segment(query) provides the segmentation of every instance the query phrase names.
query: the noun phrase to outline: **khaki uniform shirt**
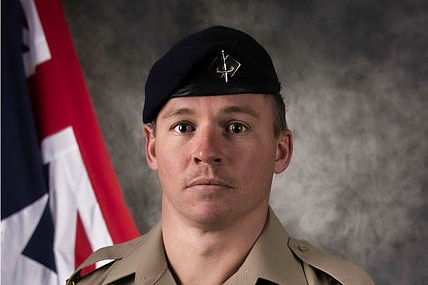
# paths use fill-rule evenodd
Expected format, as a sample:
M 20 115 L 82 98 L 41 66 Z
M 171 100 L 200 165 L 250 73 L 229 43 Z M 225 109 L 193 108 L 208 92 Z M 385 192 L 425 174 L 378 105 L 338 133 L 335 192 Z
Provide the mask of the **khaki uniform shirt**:
M 224 284 L 229 285 L 251 285 L 255 284 L 308 285 L 337 284 L 368 285 L 374 284 L 371 278 L 361 269 L 350 263 L 323 252 L 306 242 L 290 238 L 273 211 L 270 211 L 268 220 L 264 229 L 245 260 L 237 272 L 230 277 Z M 88 258 L 67 282 L 68 285 L 101 285 L 112 284 L 167 285 L 176 284 L 165 257 L 160 223 L 149 232 L 149 233 L 129 242 L 101 249 Z M 110 263 L 82 277 L 80 275 L 81 269 L 94 263 L 105 259 L 113 259 Z

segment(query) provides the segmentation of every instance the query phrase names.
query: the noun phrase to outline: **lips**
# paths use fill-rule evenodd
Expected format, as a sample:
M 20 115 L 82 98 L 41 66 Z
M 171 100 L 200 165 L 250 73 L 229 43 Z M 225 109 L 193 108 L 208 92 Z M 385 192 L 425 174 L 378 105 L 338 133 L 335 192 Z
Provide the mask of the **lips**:
M 197 189 L 195 188 L 206 189 L 210 189 L 233 188 L 232 183 L 226 181 L 222 179 L 214 178 L 196 178 L 187 183 L 185 188 L 192 188 Z

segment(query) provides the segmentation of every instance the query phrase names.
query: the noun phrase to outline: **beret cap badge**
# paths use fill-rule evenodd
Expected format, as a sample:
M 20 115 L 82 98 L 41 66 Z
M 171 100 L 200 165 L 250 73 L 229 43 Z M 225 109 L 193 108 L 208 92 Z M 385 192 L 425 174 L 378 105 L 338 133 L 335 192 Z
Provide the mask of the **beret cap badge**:
M 156 119 L 157 115 L 169 99 L 176 97 L 191 96 L 208 96 L 242 94 L 254 93 L 259 94 L 278 94 L 281 88 L 273 63 L 267 51 L 254 38 L 243 32 L 235 29 L 222 26 L 213 26 L 187 36 L 177 42 L 152 66 L 147 78 L 145 88 L 145 98 L 143 114 L 143 122 L 148 123 Z
M 231 56 L 229 55 L 225 55 L 225 54 L 224 50 L 221 50 L 221 55 L 217 56 L 211 64 L 209 68 L 212 71 L 220 78 L 224 78 L 225 82 L 228 83 L 230 77 L 233 77 L 241 65 L 238 61 Z

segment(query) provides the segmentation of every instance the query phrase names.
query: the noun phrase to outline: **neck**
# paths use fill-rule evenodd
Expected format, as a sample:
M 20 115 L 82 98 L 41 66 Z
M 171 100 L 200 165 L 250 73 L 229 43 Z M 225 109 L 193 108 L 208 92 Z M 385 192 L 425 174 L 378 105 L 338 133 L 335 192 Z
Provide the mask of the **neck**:
M 266 208 L 258 211 L 254 211 L 249 214 L 221 227 L 217 225 L 212 228 L 206 225 L 195 226 L 194 224 L 189 224 L 173 215 L 162 215 L 162 228 L 164 244 L 167 257 L 169 262 L 170 268 L 179 284 L 222 284 L 239 269 L 264 227 L 266 221 L 268 209 Z

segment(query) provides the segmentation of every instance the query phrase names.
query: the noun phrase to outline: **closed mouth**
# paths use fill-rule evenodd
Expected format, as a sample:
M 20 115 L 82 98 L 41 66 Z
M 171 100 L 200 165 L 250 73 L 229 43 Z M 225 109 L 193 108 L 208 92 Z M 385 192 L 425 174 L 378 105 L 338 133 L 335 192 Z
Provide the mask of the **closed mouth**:
M 199 187 L 197 186 L 208 187 L 212 187 L 210 186 L 216 187 L 229 188 L 233 188 L 231 184 L 221 179 L 213 178 L 197 178 L 195 179 L 190 181 L 186 186 L 186 188 Z

